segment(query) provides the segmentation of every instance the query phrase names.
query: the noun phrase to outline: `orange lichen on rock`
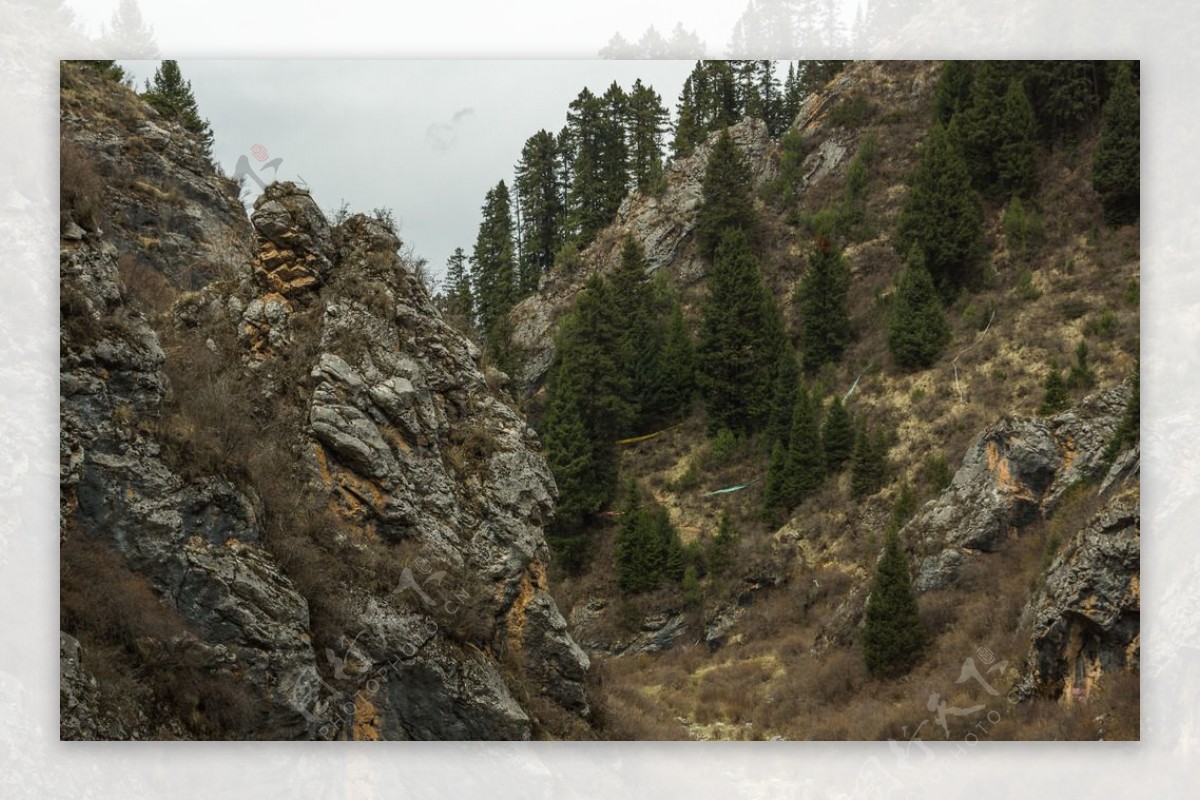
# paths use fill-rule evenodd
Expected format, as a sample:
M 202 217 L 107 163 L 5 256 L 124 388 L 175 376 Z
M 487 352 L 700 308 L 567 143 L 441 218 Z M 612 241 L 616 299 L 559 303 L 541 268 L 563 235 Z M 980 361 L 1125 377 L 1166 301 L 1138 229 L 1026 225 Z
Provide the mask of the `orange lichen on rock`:
M 506 619 L 506 626 L 510 642 L 518 648 L 524 628 L 526 608 L 536 595 L 544 590 L 546 586 L 546 568 L 537 558 L 530 562 L 521 578 L 518 593 L 509 610 Z
M 356 741 L 376 741 L 381 739 L 381 719 L 377 708 L 363 690 L 356 694 L 354 704 L 354 718 L 352 730 L 352 739 Z

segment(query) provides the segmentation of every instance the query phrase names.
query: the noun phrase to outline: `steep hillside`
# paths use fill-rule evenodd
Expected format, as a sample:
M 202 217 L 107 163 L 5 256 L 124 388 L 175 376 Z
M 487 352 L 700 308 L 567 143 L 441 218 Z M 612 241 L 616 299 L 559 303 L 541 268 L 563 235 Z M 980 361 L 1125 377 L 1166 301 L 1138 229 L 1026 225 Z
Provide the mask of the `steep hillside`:
M 850 341 L 840 358 L 803 378 L 820 402 L 842 397 L 851 415 L 885 437 L 886 475 L 877 491 L 856 492 L 851 469 L 838 471 L 780 521 L 762 513 L 771 444 L 762 435 L 726 441 L 707 432 L 701 404 L 680 424 L 621 445 L 620 487 L 634 480 L 642 496 L 665 508 L 699 576 L 642 593 L 623 589 L 613 568 L 620 560 L 621 519 L 616 510 L 591 522 L 589 568 L 551 571 L 574 636 L 590 653 L 603 681 L 606 736 L 639 738 L 906 738 L 936 707 L 931 691 L 976 715 L 939 723 L 938 737 L 962 736 L 996 698 L 1003 721 L 989 736 L 1005 739 L 1137 738 L 1138 592 L 1138 443 L 1124 434 L 1137 413 L 1139 226 L 1107 223 L 1091 177 L 1101 124 L 1096 116 L 1075 135 L 1037 145 L 1036 190 L 1020 204 L 984 195 L 982 251 L 975 276 L 945 309 L 952 341 L 928 369 L 902 369 L 888 352 L 888 327 L 904 262 L 895 244 L 900 216 L 932 125 L 941 63 L 855 62 L 807 100 L 782 143 L 770 140 L 761 124 L 747 118 L 729 130 L 749 167 L 758 196 L 758 262 L 798 352 L 804 349 L 799 288 L 829 220 L 847 206 L 856 161 L 867 168 L 857 221 L 836 239 L 849 266 Z M 660 195 L 630 194 L 613 224 L 571 265 L 559 265 L 511 314 L 515 342 L 526 356 L 521 377 L 534 415 L 544 404 L 543 381 L 553 362 L 555 325 L 594 274 L 612 274 L 627 236 L 643 244 L 647 271 L 669 275 L 695 333 L 701 325 L 709 264 L 695 237 L 706 162 L 717 138 L 715 133 L 693 155 L 669 165 Z M 912 673 L 900 681 L 871 677 L 863 666 L 863 616 L 886 531 L 895 526 L 906 551 L 928 644 Z M 727 512 L 738 535 L 731 567 L 711 570 L 721 518 Z M 1047 374 L 1073 366 L 1064 411 L 1043 408 Z M 986 672 L 999 695 L 971 694 L 958 681 L 968 659 Z
M 555 487 L 532 430 L 481 367 L 479 349 L 442 322 L 424 287 L 397 256 L 401 244 L 387 222 L 357 214 L 332 227 L 307 193 L 290 184 L 271 185 L 247 221 L 236 198 L 236 186 L 215 171 L 199 143 L 119 84 L 86 65 L 63 63 L 62 416 L 62 735 L 65 739 L 262 738 L 385 739 L 516 739 L 587 732 L 586 657 L 571 639 L 546 585 L 547 550 L 540 525 L 552 513 Z

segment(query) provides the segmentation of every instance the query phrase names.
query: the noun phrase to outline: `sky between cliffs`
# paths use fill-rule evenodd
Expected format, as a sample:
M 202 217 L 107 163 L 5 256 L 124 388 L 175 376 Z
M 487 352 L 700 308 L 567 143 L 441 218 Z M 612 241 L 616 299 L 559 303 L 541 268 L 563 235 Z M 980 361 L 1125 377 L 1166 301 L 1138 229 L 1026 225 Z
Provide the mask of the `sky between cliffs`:
M 410 60 L 382 61 L 180 60 L 181 71 L 192 85 L 202 115 L 208 118 L 215 134 L 214 157 L 227 174 L 233 174 L 241 156 L 267 183 L 273 178 L 306 183 L 320 207 L 329 213 L 346 201 L 354 212 L 390 206 L 399 222 L 401 238 L 440 276 L 455 246 L 472 251 L 486 190 L 503 178 L 511 188 L 513 169 L 526 138 L 543 128 L 557 133 L 564 124 L 568 105 L 585 85 L 600 94 L 614 79 L 627 90 L 637 77 L 653 86 L 671 110 L 694 61 L 534 61 Z M 140 87 L 158 65 L 152 61 L 122 61 Z M 255 182 L 247 180 L 248 198 L 261 192 Z

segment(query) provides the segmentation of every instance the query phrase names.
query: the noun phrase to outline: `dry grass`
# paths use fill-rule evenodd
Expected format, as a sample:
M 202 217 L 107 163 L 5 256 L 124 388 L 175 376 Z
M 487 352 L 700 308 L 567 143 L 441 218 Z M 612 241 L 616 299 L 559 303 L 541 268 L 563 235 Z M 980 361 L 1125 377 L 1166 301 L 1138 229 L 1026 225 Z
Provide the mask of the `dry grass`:
M 68 217 L 85 230 L 95 230 L 99 227 L 103 214 L 103 183 L 96 169 L 95 163 L 85 151 L 70 139 L 62 138 L 60 142 L 60 210 L 64 218 Z

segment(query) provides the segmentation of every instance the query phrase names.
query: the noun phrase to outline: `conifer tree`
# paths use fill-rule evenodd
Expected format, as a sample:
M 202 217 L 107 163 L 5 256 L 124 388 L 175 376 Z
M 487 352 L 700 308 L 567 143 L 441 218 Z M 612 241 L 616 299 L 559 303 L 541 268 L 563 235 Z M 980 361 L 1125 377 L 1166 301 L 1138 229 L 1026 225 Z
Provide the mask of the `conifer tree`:
M 1123 62 L 1118 68 L 1108 100 L 1104 104 L 1100 141 L 1094 156 L 1092 183 L 1102 200 L 1105 221 L 1114 226 L 1138 221 L 1140 213 L 1140 113 L 1138 93 L 1134 86 L 1129 65 Z
M 696 145 L 703 135 L 694 93 L 695 89 L 693 77 L 689 76 L 685 81 L 676 106 L 676 120 L 672 145 L 672 151 L 674 158 L 678 159 L 688 157 L 693 152 Z
M 943 311 L 941 300 L 925 267 L 921 251 L 915 247 L 910 253 L 907 265 L 900 279 L 893 304 L 888 333 L 888 347 L 897 365 L 903 369 L 917 369 L 930 367 L 950 341 L 951 333 Z
M 572 311 L 560 322 L 556 344 L 556 355 L 549 374 L 547 410 L 539 424 L 549 460 L 559 491 L 556 518 L 551 529 L 552 539 L 569 545 L 568 561 L 577 564 L 582 559 L 583 546 L 572 539 L 586 519 L 600 511 L 614 496 L 617 488 L 618 456 L 616 441 L 627 428 L 632 414 L 626 399 L 629 393 L 627 379 L 621 367 L 623 341 L 614 319 L 612 290 L 603 278 L 594 274 L 579 297 Z
M 659 422 L 669 424 L 681 419 L 690 408 L 695 394 L 695 349 L 678 300 L 674 300 L 661 357 L 662 378 L 658 402 Z
M 471 288 L 471 278 L 467 264 L 467 257 L 462 248 L 456 248 L 446 264 L 446 312 L 448 320 L 463 332 L 469 332 L 473 328 L 474 310 L 474 300 Z
M 971 189 L 970 176 L 951 130 L 955 126 L 953 121 L 950 129 L 935 124 L 922 151 L 921 159 L 911 182 L 911 189 L 902 206 L 896 239 L 898 251 L 907 256 L 915 246 L 919 250 L 935 285 L 944 298 L 951 297 L 972 278 L 982 243 L 982 211 Z
M 786 446 L 789 440 L 800 381 L 799 371 L 794 351 L 788 342 L 778 349 L 772 383 L 771 406 L 765 430 L 765 441 L 773 444 L 777 442 Z
M 542 129 L 526 141 L 515 171 L 514 189 L 520 220 L 518 235 L 521 255 L 519 273 L 520 293 L 524 295 L 536 291 L 540 279 L 552 267 L 557 252 L 562 245 L 561 222 L 564 199 L 560 182 L 562 169 L 556 136 Z
M 787 508 L 787 490 L 791 480 L 788 468 L 788 450 L 786 440 L 776 439 L 771 450 L 763 495 L 763 519 L 770 524 L 776 522 L 775 512 Z
M 617 560 L 618 582 L 623 592 L 636 593 L 655 589 L 665 580 L 675 582 L 684 578 L 685 555 L 677 530 L 671 522 L 666 509 L 655 503 L 643 504 L 635 482 L 631 479 L 622 511 L 617 543 Z
M 1055 60 L 1036 62 L 1028 68 L 1033 105 L 1043 141 L 1051 142 L 1068 141 L 1075 138 L 1083 127 L 1094 118 L 1099 106 L 1097 64 L 1090 61 Z
M 840 252 L 824 237 L 818 239 L 809 261 L 809 268 L 804 275 L 799 292 L 802 321 L 803 368 L 807 371 L 814 371 L 826 363 L 838 360 L 851 338 L 847 302 L 849 286 L 849 270 Z
M 909 569 L 896 530 L 889 530 L 882 555 L 877 563 L 874 584 L 864 612 L 863 645 L 865 662 L 870 673 L 876 676 L 895 677 L 907 673 L 919 660 L 927 639 L 911 584 Z
M 1013 77 L 1004 98 L 998 138 L 998 147 L 995 157 L 999 193 L 1027 198 L 1034 192 L 1037 176 L 1036 151 L 1037 125 L 1035 115 L 1021 79 Z
M 710 433 L 725 428 L 742 435 L 757 430 L 765 423 L 769 413 L 773 382 L 772 367 L 777 364 L 782 326 L 774 300 L 764 285 L 757 261 L 742 230 L 734 228 L 723 237 L 707 276 L 708 294 L 704 304 L 697 354 L 697 373 L 700 389 L 706 402 Z
M 862 422 L 857 433 L 852 461 L 851 492 L 854 497 L 864 497 L 878 492 L 885 485 L 888 468 L 886 439 L 881 431 L 871 430 Z
M 702 204 L 698 214 L 696 233 L 701 249 L 707 256 L 712 256 L 728 230 L 737 229 L 752 237 L 756 222 L 752 193 L 752 182 L 749 165 L 725 129 L 716 141 L 709 155 L 702 185 Z
M 620 367 L 625 373 L 629 394 L 626 401 L 633 411 L 630 434 L 655 422 L 660 409 L 655 408 L 663 381 L 662 356 L 666 335 L 665 323 L 656 307 L 651 282 L 647 276 L 643 248 L 630 236 L 625 240 L 620 261 L 611 275 L 614 323 L 620 333 L 622 361 Z
M 840 397 L 835 395 L 829 406 L 822 424 L 821 433 L 822 444 L 825 455 L 827 471 L 833 473 L 840 471 L 850 459 L 853 453 L 855 435 L 852 420 Z
M 494 337 L 501 321 L 518 299 L 517 272 L 513 239 L 513 227 L 508 189 L 503 180 L 487 191 L 482 209 L 482 218 L 472 258 L 476 289 L 475 299 L 480 325 L 487 339 Z
M 934 110 L 936 120 L 944 125 L 948 125 L 952 117 L 966 108 L 969 101 L 974 68 L 969 61 L 956 60 L 944 62 L 934 94 Z
M 614 218 L 629 189 L 629 147 L 626 140 L 627 119 L 629 115 L 629 99 L 623 89 L 614 80 L 601 99 L 603 111 L 600 119 L 598 137 L 600 163 L 599 168 L 600 189 L 602 196 L 601 228 L 608 225 Z
M 577 238 L 579 247 L 586 247 L 609 221 L 605 180 L 607 176 L 604 149 L 605 102 L 585 87 L 570 104 L 567 119 L 567 140 L 571 155 L 571 180 L 567 197 L 569 226 Z
M 786 470 L 782 493 L 787 509 L 796 506 L 820 487 L 825 478 L 826 460 L 821 441 L 817 405 L 807 389 L 801 385 L 798 391 L 789 438 Z
M 711 542 L 707 561 L 710 573 L 716 576 L 721 576 L 731 567 L 738 539 L 738 536 L 733 526 L 728 509 L 722 511 L 717 531 Z
M 962 152 L 973 185 L 982 192 L 994 193 L 998 178 L 996 157 L 1002 143 L 1002 118 L 1005 106 L 1004 99 L 1007 92 L 1012 71 L 1011 65 L 1005 62 L 993 61 L 984 61 L 974 70 L 968 106 L 955 120 L 962 139 Z
M 789 62 L 788 71 L 783 88 L 783 114 L 788 127 L 795 121 L 805 96 L 802 77 L 798 70 L 795 62 Z
M 638 79 L 634 84 L 629 95 L 628 106 L 627 136 L 629 144 L 630 176 L 634 187 L 644 193 L 655 193 L 663 184 L 663 135 L 666 129 L 668 114 L 658 93 Z
M 1038 409 L 1038 414 L 1044 416 L 1051 416 L 1066 410 L 1071 405 L 1066 383 L 1056 363 L 1052 365 L 1043 385 L 1044 394 L 1043 399 Z
M 167 59 L 156 69 L 152 83 L 148 78 L 142 98 L 164 117 L 178 122 L 188 131 L 194 135 L 206 154 L 211 153 L 213 135 L 208 121 L 200 117 L 198 107 L 192 91 L 191 82 L 183 79 L 177 61 Z

